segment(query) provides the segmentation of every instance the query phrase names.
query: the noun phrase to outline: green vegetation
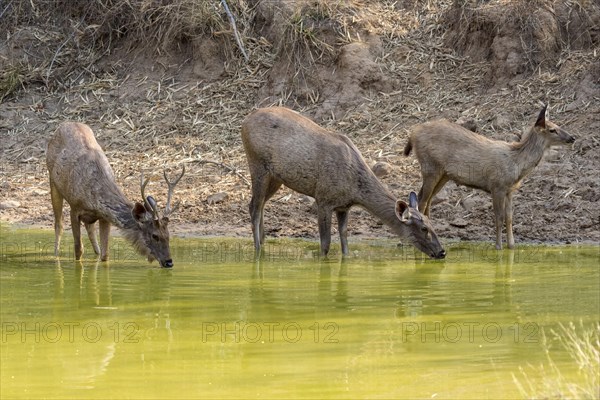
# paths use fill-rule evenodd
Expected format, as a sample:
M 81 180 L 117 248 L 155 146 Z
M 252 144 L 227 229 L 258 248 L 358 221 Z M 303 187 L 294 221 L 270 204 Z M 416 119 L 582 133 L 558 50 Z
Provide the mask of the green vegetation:
M 24 80 L 24 70 L 17 65 L 15 66 L 11 66 L 3 71 L 0 75 L 0 103 L 6 97 L 17 91 L 21 87 Z

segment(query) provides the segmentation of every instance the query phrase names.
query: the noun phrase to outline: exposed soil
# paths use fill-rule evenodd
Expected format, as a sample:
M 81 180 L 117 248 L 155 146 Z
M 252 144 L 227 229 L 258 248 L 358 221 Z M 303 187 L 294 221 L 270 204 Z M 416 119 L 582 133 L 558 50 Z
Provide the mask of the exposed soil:
M 166 188 L 160 177 L 163 169 L 175 174 L 185 162 L 187 171 L 175 194 L 181 205 L 171 227 L 175 234 L 250 236 L 248 209 L 250 179 L 240 138 L 241 121 L 253 108 L 281 104 L 299 111 L 326 127 L 346 134 L 353 140 L 369 163 L 388 173 L 381 179 L 402 199 L 421 185 L 417 159 L 401 155 L 411 125 L 442 117 L 469 124 L 484 136 L 513 142 L 531 127 L 543 103 L 550 103 L 550 119 L 578 138 L 573 145 L 551 149 L 514 197 L 516 242 L 572 243 L 600 241 L 600 41 L 600 7 L 593 1 L 513 2 L 511 8 L 496 0 L 459 7 L 444 1 L 357 2 L 325 9 L 322 1 L 295 1 L 276 3 L 267 1 L 232 2 L 249 59 L 246 63 L 229 30 L 204 32 L 173 39 L 158 46 L 148 46 L 126 34 L 97 51 L 80 49 L 88 31 L 101 29 L 90 25 L 73 31 L 55 21 L 45 25 L 22 23 L 2 28 L 6 41 L 0 44 L 0 90 L 16 67 L 27 65 L 12 89 L 0 94 L 0 220 L 51 228 L 53 220 L 44 158 L 46 140 L 63 120 L 76 120 L 90 124 L 111 162 L 118 181 L 130 198 L 139 198 L 139 173 L 156 173 L 147 190 L 164 203 Z M 488 194 L 449 183 L 436 199 L 431 215 L 439 235 L 445 239 L 492 241 L 494 234 L 491 199 Z M 265 224 L 269 236 L 317 238 L 317 226 L 312 199 L 283 187 L 266 206 Z M 348 232 L 354 237 L 392 237 L 386 227 L 358 207 L 351 212 Z

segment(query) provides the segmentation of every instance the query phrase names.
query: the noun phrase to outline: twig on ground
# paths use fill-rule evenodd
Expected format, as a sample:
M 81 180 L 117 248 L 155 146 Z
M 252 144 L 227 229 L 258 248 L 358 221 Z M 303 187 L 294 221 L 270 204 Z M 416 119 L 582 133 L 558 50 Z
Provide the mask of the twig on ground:
M 45 81 L 45 82 L 47 86 L 49 81 L 52 68 L 53 66 L 59 53 L 64 46 L 74 37 L 74 33 L 73 33 L 58 47 L 55 53 L 47 70 Z
M 227 14 L 231 24 L 235 38 L 239 48 L 243 55 L 247 63 L 249 60 L 249 58 L 246 52 L 240 37 L 233 14 L 231 12 L 227 4 L 226 0 L 221 0 L 221 2 Z
M 251 185 L 247 178 L 240 173 L 237 169 L 225 163 L 211 160 L 202 160 L 195 159 L 191 160 L 185 160 L 182 162 L 196 162 L 202 164 L 210 164 L 218 166 L 222 168 L 235 174 L 236 175 L 245 182 L 247 186 L 251 186 Z

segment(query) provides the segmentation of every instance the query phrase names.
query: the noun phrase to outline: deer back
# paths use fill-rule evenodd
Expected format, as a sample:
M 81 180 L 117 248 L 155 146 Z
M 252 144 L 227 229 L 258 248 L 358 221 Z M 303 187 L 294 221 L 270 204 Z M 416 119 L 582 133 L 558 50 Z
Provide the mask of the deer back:
M 511 185 L 518 174 L 514 164 L 510 162 L 511 148 L 509 143 L 490 139 L 469 130 L 457 124 L 442 119 L 429 122 L 415 126 L 410 138 L 411 144 L 423 171 L 430 174 L 440 173 L 446 175 L 457 183 L 471 187 L 479 188 L 489 192 L 497 185 Z M 494 178 L 494 183 L 489 179 Z
M 255 110 L 248 116 L 242 126 L 242 137 L 248 160 L 250 169 L 266 166 L 272 175 L 292 189 L 323 201 L 327 199 L 354 198 L 358 180 L 373 175 L 359 152 L 350 140 L 344 135 L 326 130 L 312 121 L 289 109 L 278 107 Z
M 114 197 L 127 203 L 125 196 L 115 182 L 114 174 L 106 156 L 97 142 L 91 129 L 85 124 L 73 122 L 62 123 L 49 141 L 47 147 L 47 165 L 51 181 L 72 208 L 94 210 L 100 208 L 99 200 Z

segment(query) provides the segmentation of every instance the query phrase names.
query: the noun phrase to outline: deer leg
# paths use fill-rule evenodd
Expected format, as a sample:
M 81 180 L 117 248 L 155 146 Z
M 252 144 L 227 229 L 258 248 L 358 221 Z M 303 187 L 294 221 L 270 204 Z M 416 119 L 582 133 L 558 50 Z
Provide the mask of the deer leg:
M 510 193 L 506 196 L 505 211 L 505 218 L 507 237 L 507 245 L 509 249 L 514 249 L 515 244 L 514 240 L 513 231 L 513 212 L 512 197 L 512 193 Z
M 249 211 L 251 219 L 251 226 L 253 235 L 253 239 L 255 247 L 255 251 L 259 253 L 262 241 L 261 225 L 264 231 L 263 210 L 265 202 L 265 195 L 266 189 L 262 189 L 265 187 L 264 180 L 256 180 L 252 179 L 252 197 L 249 206 Z
M 60 248 L 60 244 L 63 231 L 63 213 L 62 215 L 64 198 L 63 197 L 55 186 L 51 180 L 50 185 L 51 190 L 50 192 L 51 196 L 51 200 L 53 211 L 54 217 L 55 239 L 54 253 L 55 257 L 58 257 Z
M 264 198 L 260 198 L 253 195 L 253 196 L 250 202 L 249 209 L 251 220 L 251 225 L 255 250 L 255 251 L 259 253 L 262 242 L 261 226 L 262 224 L 264 229 L 263 215 Z
M 348 210 L 337 210 L 336 214 L 338 222 L 338 227 L 341 244 L 342 255 L 348 255 L 349 253 L 348 247 L 347 232 L 347 224 L 349 215 Z
M 269 183 L 265 197 L 265 204 L 278 190 L 281 187 L 282 183 L 276 179 L 272 178 Z M 264 213 L 265 212 L 261 211 L 260 226 L 260 241 L 261 245 L 264 244 L 265 235 L 264 226 Z M 264 208 L 264 203 L 263 206 Z
M 328 207 L 318 206 L 318 225 L 320 240 L 321 256 L 326 256 L 329 251 L 331 239 L 331 228 L 332 210 Z
M 81 237 L 81 223 L 79 217 L 75 211 L 71 208 L 70 214 L 72 231 L 74 240 L 74 244 L 75 260 L 80 260 L 82 256 L 84 251 L 82 242 Z
M 259 252 L 265 236 L 264 229 L 264 221 L 263 216 L 264 206 L 268 198 L 270 198 L 282 184 L 272 179 L 266 171 L 261 171 L 257 173 L 251 173 L 252 178 L 252 197 L 249 206 L 249 210 L 251 218 L 251 224 L 255 248 L 255 252 Z
M 101 261 L 108 261 L 109 250 L 110 224 L 108 221 L 101 219 L 99 221 L 100 243 L 100 247 L 101 251 L 100 250 Z
M 100 253 L 100 246 L 99 248 L 96 232 L 96 224 L 94 223 L 84 223 L 85 228 L 87 232 L 88 236 L 94 250 L 95 254 L 99 255 Z
M 433 174 L 423 173 L 422 176 L 423 180 L 423 184 L 419 192 L 418 198 L 419 202 L 419 209 L 424 215 L 429 216 L 430 212 L 430 204 L 436 188 L 438 184 L 442 178 L 442 175 L 438 174 Z
M 502 250 L 502 231 L 504 223 L 505 210 L 506 202 L 506 197 L 505 193 L 494 192 L 496 193 L 492 193 L 493 203 L 493 209 L 495 216 L 496 238 L 496 250 Z
M 434 188 L 428 204 L 427 207 L 427 214 L 425 215 L 429 216 L 430 206 L 431 208 L 431 203 L 433 199 L 437 194 L 444 186 L 448 181 L 449 180 L 447 176 L 443 175 L 438 181 Z

